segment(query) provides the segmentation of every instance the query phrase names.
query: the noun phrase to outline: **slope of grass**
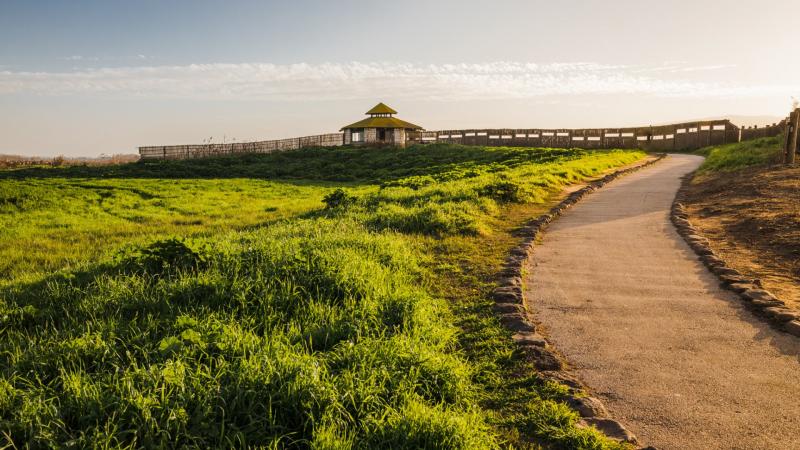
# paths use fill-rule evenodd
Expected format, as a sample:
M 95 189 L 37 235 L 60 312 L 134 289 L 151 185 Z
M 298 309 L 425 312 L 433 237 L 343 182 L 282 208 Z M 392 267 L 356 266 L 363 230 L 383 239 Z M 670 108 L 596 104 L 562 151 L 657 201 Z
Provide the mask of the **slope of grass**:
M 291 184 L 264 180 L 236 179 L 103 179 L 81 178 L 0 179 L 0 278 L 12 279 L 70 266 L 75 267 L 88 260 L 102 258 L 124 243 L 145 243 L 155 238 L 176 235 L 194 236 L 215 234 L 226 230 L 257 226 L 318 209 L 322 197 L 329 188 L 324 185 Z M 48 169 L 56 172 L 67 169 Z
M 2 308 L 6 329 L 3 341 L 3 426 L 17 442 L 68 442 L 78 447 L 132 444 L 150 447 L 257 445 L 272 447 L 280 445 L 314 446 L 334 437 L 338 448 L 357 441 L 364 445 L 393 443 L 404 448 L 426 441 L 456 448 L 491 447 L 491 440 L 480 416 L 469 410 L 474 393 L 469 368 L 452 352 L 454 329 L 438 312 L 442 307 L 414 282 L 418 259 L 405 244 L 390 234 L 374 235 L 351 221 L 300 220 L 227 237 L 200 251 L 181 243 L 121 257 L 119 261 L 82 273 L 51 277 L 10 294 Z
M 590 166 L 574 151 L 558 149 L 493 148 L 439 145 L 414 147 L 404 150 L 392 148 L 373 150 L 345 148 L 328 149 L 312 148 L 294 152 L 181 161 L 161 161 L 101 167 L 43 167 L 0 171 L 0 280 L 30 279 L 39 274 L 109 256 L 120 244 L 132 242 L 142 244 L 157 237 L 213 235 L 223 231 L 257 226 L 321 209 L 321 198 L 337 186 L 349 187 L 356 194 L 379 191 L 372 199 L 384 206 L 369 218 L 375 228 L 419 229 L 429 225 L 429 232 L 449 227 L 479 232 L 481 215 L 488 213 L 496 202 L 491 198 L 469 200 L 480 183 L 498 200 L 537 201 L 562 178 L 567 182 L 605 167 Z M 521 192 L 505 192 L 517 187 L 503 184 L 510 170 L 513 176 L 539 177 Z M 562 173 L 562 162 L 579 159 Z M 525 173 L 526 168 L 536 167 L 537 173 Z
M 25 168 L 0 172 L 0 178 L 66 177 L 71 178 L 168 178 L 173 179 L 232 178 L 338 181 L 342 182 L 379 183 L 398 178 L 436 174 L 456 169 L 467 170 L 471 167 L 487 166 L 496 163 L 505 166 L 516 166 L 533 161 L 542 162 L 555 161 L 564 156 L 575 155 L 572 149 L 538 149 L 533 153 L 529 149 L 502 147 L 493 148 L 437 144 L 424 146 L 413 146 L 404 149 L 392 147 L 365 150 L 359 147 L 307 148 L 294 151 L 269 154 L 248 154 L 191 160 L 145 161 L 133 164 L 99 167 L 82 166 L 46 167 Z
M 714 172 L 729 172 L 753 166 L 770 164 L 780 162 L 782 155 L 782 136 L 777 137 L 764 138 L 702 149 L 696 152 L 707 158 L 698 170 L 699 173 Z
M 508 335 L 491 313 L 490 282 L 514 240 L 512 227 L 538 212 L 562 186 L 642 158 L 642 152 L 485 148 L 439 145 L 405 150 L 315 149 L 287 154 L 100 168 L 39 169 L 7 172 L 0 176 L 6 224 L 50 237 L 49 221 L 71 223 L 72 241 L 51 245 L 52 258 L 8 265 L 12 277 L 0 289 L 0 425 L 4 438 L 17 446 L 130 447 L 405 448 L 496 448 L 502 446 L 564 448 L 617 448 L 592 430 L 576 428 L 577 415 L 561 403 L 564 388 L 541 380 L 515 350 Z M 174 224 L 175 211 L 189 212 L 196 224 Z M 314 166 L 314 160 L 348 162 L 347 167 Z M 336 193 L 331 180 L 349 178 L 346 190 Z M 47 275 L 60 261 L 69 261 L 74 267 Z M 14 235 L 0 235 L 3 244 L 13 248 Z M 59 202 L 48 198 L 51 188 L 60 191 Z M 256 169 L 259 180 L 239 178 Z M 103 186 L 99 193 L 77 183 Z M 93 237 L 103 231 L 114 238 L 99 240 Z M 195 166 L 202 178 L 187 177 Z M 79 257 L 58 259 L 79 249 Z

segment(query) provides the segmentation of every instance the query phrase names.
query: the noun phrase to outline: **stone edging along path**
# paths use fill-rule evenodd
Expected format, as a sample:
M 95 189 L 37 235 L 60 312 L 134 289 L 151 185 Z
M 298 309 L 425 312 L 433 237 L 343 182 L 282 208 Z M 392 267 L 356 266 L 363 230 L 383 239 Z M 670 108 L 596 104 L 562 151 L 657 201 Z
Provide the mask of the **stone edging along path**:
M 679 233 L 693 250 L 708 269 L 719 278 L 721 286 L 736 293 L 754 313 L 758 317 L 765 320 L 777 329 L 791 334 L 800 337 L 800 312 L 787 308 L 785 303 L 763 288 L 760 280 L 746 277 L 736 270 L 729 267 L 726 263 L 711 247 L 709 242 L 690 222 L 683 203 L 686 199 L 690 183 L 694 173 L 685 175 L 671 208 L 671 219 Z
M 580 381 L 564 370 L 564 364 L 553 348 L 542 335 L 536 332 L 536 326 L 525 306 L 522 278 L 523 267 L 533 255 L 535 239 L 550 223 L 567 209 L 592 192 L 597 190 L 609 182 L 621 176 L 654 164 L 664 158 L 667 154 L 660 154 L 657 158 L 635 166 L 619 170 L 605 176 L 572 193 L 546 213 L 529 222 L 516 231 L 525 238 L 518 246 L 512 249 L 499 276 L 498 287 L 493 290 L 494 308 L 503 326 L 513 333 L 512 339 L 533 363 L 543 377 L 566 385 L 569 389 L 568 404 L 576 410 L 582 418 L 582 425 L 595 427 L 610 437 L 625 442 L 636 443 L 636 437 L 619 422 L 608 417 L 608 413 L 599 399 L 587 396 L 585 388 Z

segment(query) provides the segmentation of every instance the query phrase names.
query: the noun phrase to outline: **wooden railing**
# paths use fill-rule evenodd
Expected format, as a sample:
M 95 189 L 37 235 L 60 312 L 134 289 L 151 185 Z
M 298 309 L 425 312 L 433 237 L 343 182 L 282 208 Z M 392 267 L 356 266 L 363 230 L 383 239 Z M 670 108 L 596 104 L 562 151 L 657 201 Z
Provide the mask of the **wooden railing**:
M 758 137 L 777 136 L 783 132 L 783 122 L 764 127 L 740 128 L 734 125 L 728 120 L 691 122 L 651 127 L 587 129 L 468 129 L 414 132 L 408 133 L 409 143 L 457 143 L 467 145 L 504 146 L 517 146 L 600 149 L 621 148 L 642 148 L 650 150 L 692 150 L 711 145 L 719 145 Z
M 693 150 L 704 147 L 786 134 L 785 151 L 785 161 L 790 159 L 788 147 L 797 149 L 800 126 L 800 109 L 796 109 L 786 120 L 764 127 L 737 127 L 727 120 L 700 121 L 647 127 L 578 129 L 469 129 L 407 132 L 407 144 L 450 143 L 467 145 L 602 149 L 623 148 L 639 148 L 656 151 Z M 342 146 L 345 138 L 341 132 L 295 138 L 243 143 L 158 146 L 139 147 L 141 159 L 184 159 L 236 154 L 280 152 L 315 146 Z M 794 162 L 794 152 L 790 160 Z
M 292 150 L 308 147 L 319 146 L 323 147 L 343 145 L 343 133 L 331 133 L 326 134 L 268 141 L 216 144 L 153 146 L 138 147 L 142 160 L 163 159 L 186 159 L 228 155 L 232 154 L 269 153 Z

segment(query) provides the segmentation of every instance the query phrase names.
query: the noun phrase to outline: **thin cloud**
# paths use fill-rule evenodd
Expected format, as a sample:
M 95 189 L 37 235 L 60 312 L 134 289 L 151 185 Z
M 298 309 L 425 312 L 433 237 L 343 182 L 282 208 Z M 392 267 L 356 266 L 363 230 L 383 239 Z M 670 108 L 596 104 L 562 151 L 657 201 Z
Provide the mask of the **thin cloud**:
M 726 64 L 722 65 L 709 65 L 689 67 L 682 67 L 674 68 L 671 73 L 693 72 L 706 71 L 715 71 L 719 70 L 732 69 L 738 67 L 737 65 L 733 64 Z
M 738 66 L 734 64 L 728 64 L 706 65 L 695 66 L 687 65 L 687 63 L 682 61 L 664 61 L 661 65 L 651 66 L 630 66 L 630 72 L 634 74 L 649 73 L 677 73 L 700 72 L 723 70 L 736 68 Z
M 692 97 L 697 98 L 759 96 L 798 90 L 798 86 L 749 86 L 709 81 L 684 80 L 676 78 L 681 73 L 723 69 L 729 66 L 690 66 L 674 63 L 650 67 L 584 63 L 566 63 L 544 64 L 516 62 L 504 62 L 447 64 L 371 63 L 350 62 L 315 64 L 302 63 L 281 65 L 264 63 L 220 64 L 196 64 L 177 66 L 149 66 L 87 69 L 64 72 L 34 72 L 0 71 L 0 95 L 26 93 L 46 96 L 63 95 L 92 95 L 119 98 L 174 98 L 228 100 L 328 100 L 372 98 L 378 93 L 417 99 L 444 100 L 510 99 L 613 94 L 643 95 L 663 97 Z
M 83 61 L 93 61 L 91 62 L 99 61 L 99 57 L 91 57 L 80 55 L 72 55 L 70 56 L 63 57 L 57 58 L 64 61 L 67 61 L 78 62 Z

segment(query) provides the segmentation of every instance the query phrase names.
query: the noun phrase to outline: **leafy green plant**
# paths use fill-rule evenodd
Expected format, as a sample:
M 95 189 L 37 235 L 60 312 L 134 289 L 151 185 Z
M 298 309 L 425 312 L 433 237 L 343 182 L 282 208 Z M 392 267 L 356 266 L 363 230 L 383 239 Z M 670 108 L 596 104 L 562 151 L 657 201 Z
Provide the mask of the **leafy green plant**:
M 485 185 L 480 190 L 480 194 L 494 199 L 498 201 L 506 203 L 513 202 L 518 203 L 523 202 L 525 198 L 524 191 L 520 183 L 507 180 L 501 180 Z
M 323 199 L 323 203 L 325 203 L 327 209 L 331 209 L 342 208 L 349 206 L 355 203 L 357 199 L 354 195 L 350 194 L 342 188 L 338 188 L 327 195 Z
M 195 271 L 209 263 L 210 248 L 208 244 L 201 241 L 173 238 L 158 240 L 143 248 L 136 250 L 133 255 L 123 256 L 122 265 L 126 270 L 139 271 L 152 275 L 157 275 L 177 271 Z

